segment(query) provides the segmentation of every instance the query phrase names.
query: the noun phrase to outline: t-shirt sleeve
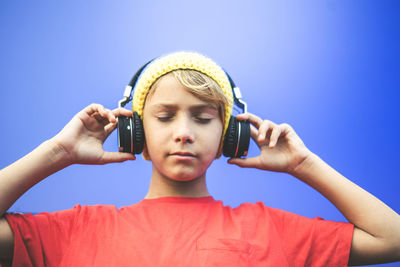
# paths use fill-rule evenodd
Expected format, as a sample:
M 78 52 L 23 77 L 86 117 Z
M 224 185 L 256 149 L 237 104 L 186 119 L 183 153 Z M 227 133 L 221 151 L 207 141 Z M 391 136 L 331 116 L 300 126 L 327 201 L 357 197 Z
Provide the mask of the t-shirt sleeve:
M 62 252 L 69 243 L 72 229 L 75 220 L 81 209 L 81 205 L 77 205 L 72 209 L 50 213 L 44 212 L 33 215 L 29 213 L 25 214 L 13 213 L 7 213 L 6 218 L 14 234 L 14 241 L 13 266 L 57 266 L 62 256 Z
M 285 211 L 272 208 L 264 208 L 268 214 L 279 235 L 289 263 L 291 263 L 290 266 L 347 266 L 349 257 L 354 228 L 353 224 L 342 222 L 329 221 L 318 217 L 312 219 Z

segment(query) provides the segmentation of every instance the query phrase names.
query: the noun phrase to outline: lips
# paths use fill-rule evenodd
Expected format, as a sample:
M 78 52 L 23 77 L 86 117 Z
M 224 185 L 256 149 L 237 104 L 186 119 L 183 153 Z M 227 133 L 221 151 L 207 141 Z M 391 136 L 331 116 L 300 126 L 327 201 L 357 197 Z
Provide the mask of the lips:
M 185 157 L 185 156 L 188 157 L 195 157 L 195 154 L 188 152 L 179 152 L 181 151 L 177 152 L 170 153 L 170 155 L 180 156 Z

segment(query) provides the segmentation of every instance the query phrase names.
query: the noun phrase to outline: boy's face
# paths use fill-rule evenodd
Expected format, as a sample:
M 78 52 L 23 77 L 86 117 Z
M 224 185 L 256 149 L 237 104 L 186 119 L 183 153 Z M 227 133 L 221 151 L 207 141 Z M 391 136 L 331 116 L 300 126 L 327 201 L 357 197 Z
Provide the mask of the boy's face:
M 193 180 L 205 174 L 206 170 L 215 158 L 220 144 L 223 128 L 222 122 L 219 116 L 218 111 L 212 104 L 202 101 L 187 91 L 171 73 L 161 78 L 155 91 L 148 94 L 143 111 L 143 122 L 146 139 L 147 150 L 153 164 L 153 176 L 158 175 L 178 181 L 188 181 Z

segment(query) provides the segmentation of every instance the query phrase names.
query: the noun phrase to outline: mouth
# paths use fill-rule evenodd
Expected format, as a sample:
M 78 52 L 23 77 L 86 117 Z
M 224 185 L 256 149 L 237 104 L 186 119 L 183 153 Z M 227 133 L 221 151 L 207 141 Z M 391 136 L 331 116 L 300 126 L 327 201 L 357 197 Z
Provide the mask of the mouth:
M 188 152 L 172 152 L 174 153 L 170 153 L 169 156 L 173 156 L 183 158 L 192 158 L 196 157 L 195 154 Z

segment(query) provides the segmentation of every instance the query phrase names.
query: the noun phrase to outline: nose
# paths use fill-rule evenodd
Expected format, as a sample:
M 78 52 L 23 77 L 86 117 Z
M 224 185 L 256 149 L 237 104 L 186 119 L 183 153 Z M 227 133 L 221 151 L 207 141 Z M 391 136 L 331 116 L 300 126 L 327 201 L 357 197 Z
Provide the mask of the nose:
M 178 143 L 193 143 L 194 141 L 194 134 L 190 126 L 190 119 L 185 116 L 180 116 L 182 117 L 176 120 L 176 121 L 174 133 L 174 141 Z

